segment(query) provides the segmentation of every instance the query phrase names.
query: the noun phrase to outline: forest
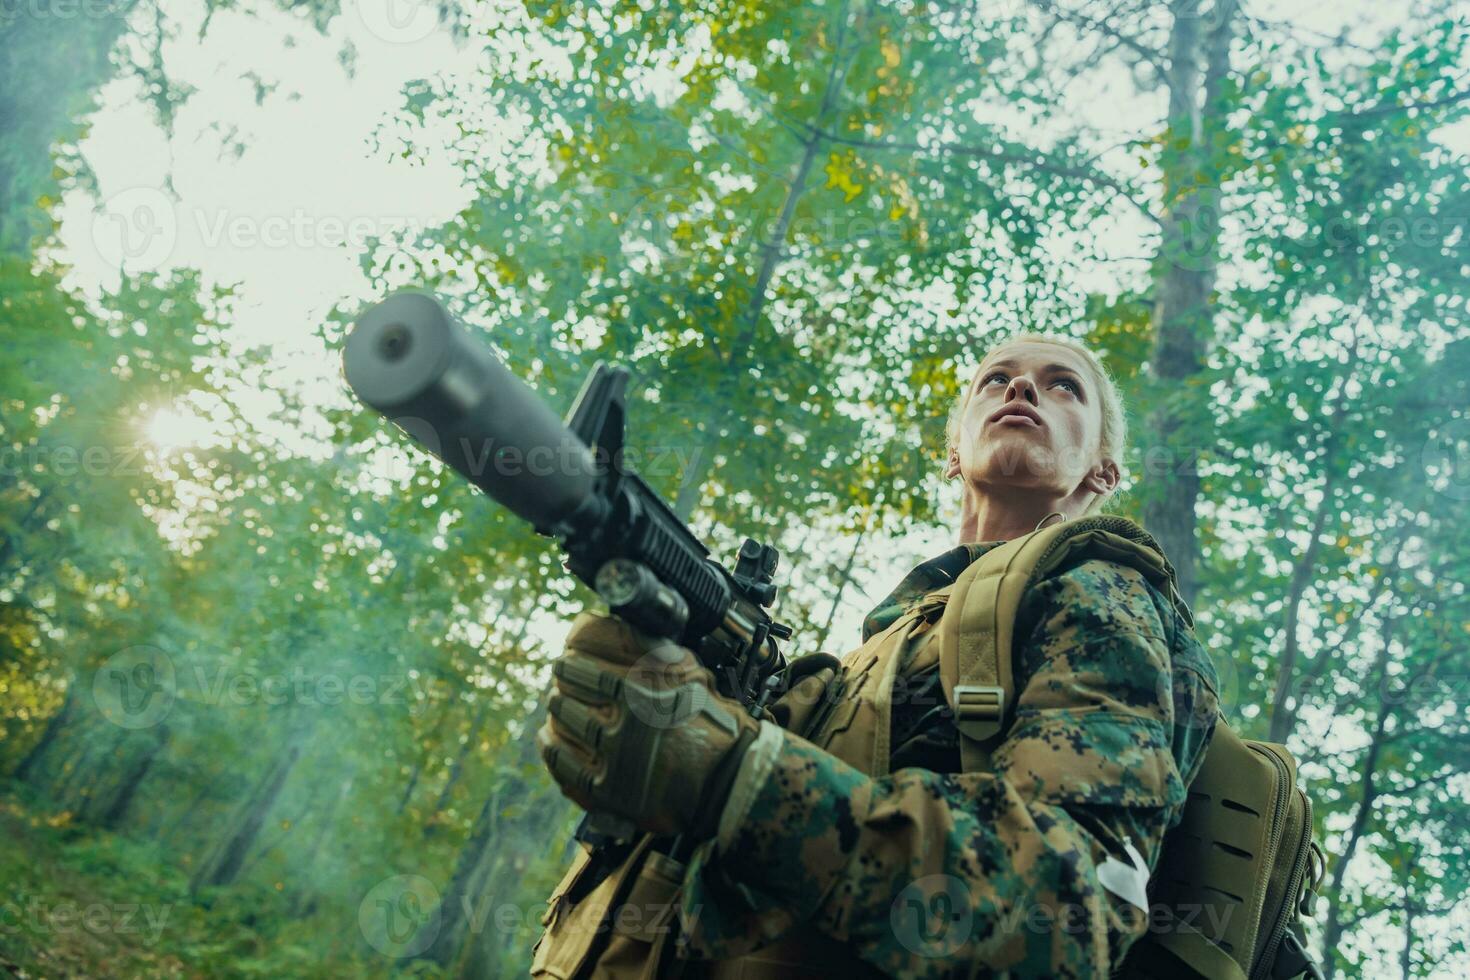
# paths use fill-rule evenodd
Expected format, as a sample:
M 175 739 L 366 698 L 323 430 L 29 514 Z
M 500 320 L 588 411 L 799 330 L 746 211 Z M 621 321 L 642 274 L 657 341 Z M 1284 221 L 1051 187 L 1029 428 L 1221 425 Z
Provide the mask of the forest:
M 1223 709 L 1240 732 L 1291 747 L 1330 861 L 1309 937 L 1329 977 L 1459 977 L 1470 962 L 1470 10 L 1453 0 L 1319 5 L 1233 0 L 791 0 L 597 0 L 5 0 L 0 16 L 0 959 L 7 977 L 507 977 L 524 975 L 580 811 L 557 791 L 535 750 L 552 664 L 573 615 L 596 597 L 568 574 L 555 548 L 355 401 L 341 375 L 346 330 L 367 305 L 402 287 L 431 291 L 561 413 L 599 359 L 631 369 L 629 441 L 654 489 L 724 558 L 752 535 L 781 549 L 779 610 L 794 654 L 853 649 L 863 616 L 911 566 L 952 544 L 958 500 L 941 476 L 948 408 L 989 343 L 1026 329 L 1083 340 L 1123 384 L 1132 429 L 1124 491 L 1110 509 L 1143 523 L 1162 542 L 1220 673 Z

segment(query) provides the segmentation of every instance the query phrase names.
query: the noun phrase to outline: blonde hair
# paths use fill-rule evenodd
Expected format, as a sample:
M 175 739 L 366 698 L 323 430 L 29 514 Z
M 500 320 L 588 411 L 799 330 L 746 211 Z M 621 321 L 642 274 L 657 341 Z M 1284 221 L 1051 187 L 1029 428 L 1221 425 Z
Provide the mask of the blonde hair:
M 1062 347 L 1078 355 L 1090 376 L 1091 388 L 1098 393 L 1102 420 L 1099 451 L 1101 458 L 1111 460 L 1119 467 L 1120 479 L 1125 476 L 1124 457 L 1127 447 L 1127 421 L 1120 389 L 1112 376 L 1093 352 L 1079 342 L 1068 338 L 1032 333 L 1010 335 L 987 351 L 986 356 L 1005 346 L 1020 342 L 1046 343 Z M 946 427 L 946 458 L 957 449 L 960 424 L 973 391 L 973 374 L 961 391 L 949 414 Z M 1084 513 L 1089 514 L 1102 510 L 1120 495 L 1116 489 L 1111 495 L 1094 497 Z

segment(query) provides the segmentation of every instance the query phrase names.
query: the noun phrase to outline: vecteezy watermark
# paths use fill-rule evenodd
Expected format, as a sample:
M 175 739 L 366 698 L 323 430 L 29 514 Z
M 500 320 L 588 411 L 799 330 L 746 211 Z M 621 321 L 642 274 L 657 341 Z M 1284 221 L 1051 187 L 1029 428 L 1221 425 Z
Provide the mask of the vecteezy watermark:
M 966 946 L 975 931 L 977 909 L 986 909 L 989 936 L 1025 933 L 1045 935 L 1060 932 L 1071 935 L 1091 933 L 1100 914 L 1113 927 L 1125 933 L 1149 932 L 1202 931 L 1209 935 L 1222 935 L 1236 904 L 1152 903 L 1147 910 L 1126 901 L 1103 902 L 1097 907 L 1074 902 L 993 902 L 990 897 L 974 894 L 971 884 L 954 875 L 936 874 L 915 879 L 899 893 L 890 907 L 890 926 L 896 939 L 913 954 L 931 958 L 950 957 Z
M 289 249 L 344 248 L 358 253 L 375 240 L 398 234 L 412 237 L 428 226 L 426 221 L 411 215 L 316 213 L 300 207 L 281 213 L 238 213 L 225 208 L 210 209 L 186 207 L 161 189 L 137 186 L 114 194 L 99 204 L 91 229 L 93 242 L 102 258 L 114 265 L 134 271 L 161 268 L 173 254 L 185 232 L 205 249 Z
M 0 447 L 0 476 L 13 478 L 28 473 L 38 474 L 43 473 L 55 478 L 136 476 L 145 473 L 145 463 L 155 448 L 143 440 L 131 443 L 111 445 L 97 444 L 79 445 L 61 444 Z
M 197 700 L 212 706 L 224 704 L 235 706 L 292 704 L 316 707 L 334 707 L 345 704 L 362 706 L 377 705 L 407 705 L 410 713 L 417 713 L 425 702 L 413 675 L 353 673 L 309 672 L 298 664 L 286 672 L 263 672 L 235 671 L 221 667 L 212 671 L 196 664 L 191 673 Z
M 397 959 L 414 956 L 428 948 L 442 931 L 445 912 L 438 890 L 430 880 L 416 874 L 399 874 L 380 881 L 367 892 L 358 908 L 359 927 L 368 944 L 386 957 Z M 575 914 L 589 934 L 602 934 L 611 931 L 648 938 L 679 930 L 679 902 L 598 902 L 589 897 L 572 907 L 562 907 L 561 914 Z M 496 902 L 489 893 L 461 894 L 458 898 L 457 918 L 470 936 L 479 936 L 488 928 L 499 934 L 533 934 L 543 928 L 557 903 L 566 901 L 564 897 L 548 902 L 526 903 Z M 694 906 L 690 922 L 697 921 L 701 906 Z
M 395 959 L 414 956 L 428 948 L 438 936 L 441 925 L 440 897 L 437 888 L 427 879 L 418 875 L 404 874 L 391 877 L 377 883 L 365 896 L 359 906 L 358 922 L 361 933 L 370 945 L 385 956 Z
M 963 881 L 953 875 L 937 874 L 919 878 L 904 888 L 890 906 L 890 925 L 896 938 L 908 951 L 927 957 L 942 957 L 951 955 L 968 942 L 973 928 L 973 905 L 970 892 Z
M 688 653 L 672 642 L 666 641 L 657 644 L 631 666 L 620 688 L 620 699 L 630 714 L 649 728 L 656 730 L 674 729 L 703 713 L 712 705 L 714 696 L 708 687 L 697 681 L 687 680 L 687 666 L 683 666 Z
M 506 478 L 576 476 L 589 472 L 589 466 L 603 472 L 611 468 L 639 473 L 644 479 L 682 481 L 697 471 L 704 450 L 694 445 L 625 446 L 610 454 L 604 447 L 588 447 L 570 437 L 558 443 L 499 443 L 491 436 L 479 440 L 457 435 L 447 443 L 430 421 L 412 416 L 395 416 L 390 421 L 410 437 L 412 444 L 440 459 L 448 460 L 475 481 L 494 476 Z M 370 469 L 374 474 L 395 480 L 408 474 L 395 472 L 396 462 L 389 461 L 387 471 L 381 471 L 375 462 Z
M 1430 485 L 1434 490 L 1456 501 L 1470 500 L 1470 418 L 1457 418 L 1440 425 L 1427 440 L 1421 453 L 1421 462 Z
M 1454 239 L 1463 244 L 1466 234 L 1470 232 L 1470 214 L 1424 213 L 1382 216 L 1364 214 L 1354 217 L 1330 217 L 1323 223 L 1321 232 L 1324 243 L 1339 252 L 1357 246 L 1375 247 L 1390 250 L 1405 245 L 1415 248 L 1434 248 L 1446 246 Z
M 1360 702 L 1371 695 L 1377 704 L 1404 707 L 1420 713 L 1440 709 L 1450 705 L 1463 705 L 1470 696 L 1470 675 L 1463 674 L 1406 673 L 1395 675 L 1379 674 L 1372 680 L 1366 679 L 1344 694 L 1336 690 L 1337 679 L 1328 675 L 1301 679 L 1292 689 L 1299 704 L 1310 698 L 1325 703 L 1335 700 L 1340 704 Z
M 1126 475 L 1136 481 L 1165 475 L 1198 476 L 1211 461 L 1227 456 L 1219 447 L 1148 445 L 1129 447 L 1118 462 Z M 1064 475 L 1079 475 L 1087 472 L 1094 462 L 1091 450 L 1080 447 L 1057 449 L 1032 442 L 1010 445 L 998 444 L 996 460 L 1001 473 L 1010 476 L 1022 471 L 1035 476 Z
M 112 723 L 127 729 L 149 728 L 163 722 L 181 694 L 193 703 L 216 707 L 277 706 L 287 704 L 319 708 L 344 706 L 394 706 L 415 715 L 428 703 L 413 672 L 376 674 L 353 672 L 310 671 L 300 664 L 283 671 L 249 671 L 196 664 L 181 673 L 167 654 L 156 646 L 141 645 L 122 649 L 105 660 L 92 675 L 92 694 L 99 713 Z
M 439 6 L 431 0 L 356 0 L 346 8 L 355 12 L 357 17 L 372 35 L 386 42 L 396 44 L 411 44 L 422 40 L 435 32 L 440 26 Z
M 0 0 L 0 26 L 7 26 L 19 21 L 33 22 L 47 20 L 59 21 L 108 18 L 128 12 L 134 4 L 125 0 Z
M 173 200 L 160 189 L 144 187 L 135 187 L 117 193 L 100 203 L 91 225 L 92 240 L 101 258 L 111 265 L 130 271 L 158 269 L 172 256 L 178 238 L 178 218 Z
M 84 932 L 94 935 L 131 935 L 144 934 L 148 943 L 156 943 L 160 937 L 173 908 L 170 904 L 156 905 L 133 903 L 81 903 L 66 901 L 48 903 L 35 898 L 23 898 L 19 900 L 0 900 L 0 936 L 17 933 L 24 927 L 33 934 L 48 935 L 65 935 Z
M 160 648 L 146 644 L 125 648 L 108 657 L 94 673 L 92 685 L 93 698 L 98 711 L 107 720 L 125 729 L 140 729 L 152 727 L 166 718 L 174 702 L 176 694 L 176 679 L 173 661 Z

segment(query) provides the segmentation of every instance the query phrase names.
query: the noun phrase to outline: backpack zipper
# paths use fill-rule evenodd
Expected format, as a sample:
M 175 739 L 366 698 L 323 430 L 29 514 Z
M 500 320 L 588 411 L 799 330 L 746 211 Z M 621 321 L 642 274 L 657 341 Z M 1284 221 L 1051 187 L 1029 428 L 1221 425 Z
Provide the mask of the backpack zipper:
M 1264 968 L 1263 977 L 1268 976 L 1273 968 L 1278 950 L 1288 931 L 1290 917 L 1294 911 L 1298 911 L 1301 898 L 1299 892 L 1303 883 L 1308 861 L 1299 860 L 1299 856 L 1304 849 L 1310 848 L 1312 831 L 1312 817 L 1311 800 L 1299 787 L 1297 791 L 1304 803 L 1304 817 L 1301 837 L 1292 855 L 1293 868 L 1283 898 L 1282 905 L 1272 924 L 1272 939 L 1263 951 L 1262 967 Z
M 1306 803 L 1301 838 L 1293 852 L 1293 868 L 1279 907 L 1266 919 L 1263 909 L 1262 924 L 1269 922 L 1268 941 L 1250 972 L 1251 980 L 1262 980 L 1269 976 L 1282 936 L 1281 928 L 1296 902 L 1292 895 L 1300 886 L 1304 869 L 1296 859 L 1302 848 L 1310 845 L 1312 825 L 1311 820 L 1311 802 L 1299 788 L 1297 792 Z M 1286 763 L 1270 748 L 1258 743 L 1247 743 L 1253 749 L 1270 759 L 1277 773 L 1279 790 L 1271 826 L 1270 847 L 1270 861 L 1264 864 L 1268 869 L 1279 859 L 1281 839 L 1284 829 L 1283 824 L 1289 804 L 1288 791 L 1290 787 Z

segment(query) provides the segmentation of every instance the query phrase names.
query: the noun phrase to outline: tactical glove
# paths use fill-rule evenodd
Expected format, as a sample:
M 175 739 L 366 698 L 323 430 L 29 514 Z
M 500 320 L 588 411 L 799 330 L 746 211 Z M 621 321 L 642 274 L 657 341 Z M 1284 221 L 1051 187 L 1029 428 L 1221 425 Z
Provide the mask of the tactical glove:
M 566 653 L 553 667 L 555 686 L 538 740 L 543 760 L 565 795 L 589 811 L 611 813 L 629 820 L 640 829 L 660 835 L 682 833 L 700 841 L 714 835 L 742 758 L 760 727 L 738 701 L 721 696 L 713 687 L 713 678 L 690 651 L 671 642 L 648 637 L 618 618 L 583 613 L 574 623 L 566 642 Z

